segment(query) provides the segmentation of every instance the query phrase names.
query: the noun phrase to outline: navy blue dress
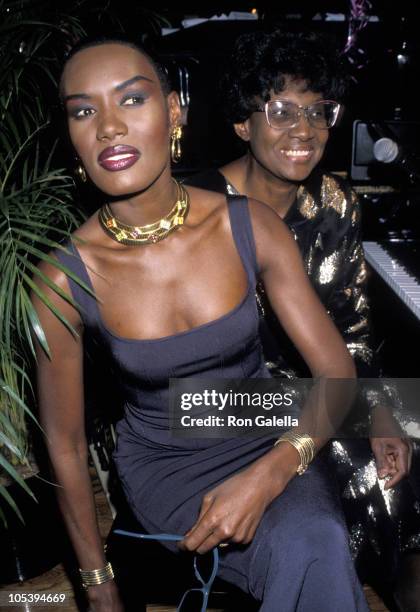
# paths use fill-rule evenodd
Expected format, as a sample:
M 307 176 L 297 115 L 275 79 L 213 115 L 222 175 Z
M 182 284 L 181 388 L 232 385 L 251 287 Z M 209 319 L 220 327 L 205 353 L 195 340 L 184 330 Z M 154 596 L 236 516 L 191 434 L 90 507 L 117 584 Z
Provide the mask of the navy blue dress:
M 184 534 L 196 521 L 204 494 L 257 459 L 272 447 L 272 438 L 187 439 L 171 437 L 168 420 L 168 378 L 174 377 L 239 378 L 268 377 L 258 332 L 259 320 L 255 299 L 255 291 L 258 271 L 253 233 L 246 198 L 228 197 L 228 209 L 233 237 L 248 278 L 247 294 L 236 307 L 217 320 L 171 336 L 149 340 L 126 339 L 115 335 L 104 324 L 96 301 L 69 277 L 69 284 L 74 298 L 81 308 L 85 339 L 92 340 L 110 362 L 119 383 L 125 407 L 124 418 L 117 424 L 117 442 L 114 459 L 132 510 L 148 531 Z M 231 546 L 221 549 L 220 576 L 262 601 L 263 612 L 337 612 L 338 608 L 350 612 L 367 612 L 368 608 L 349 553 L 348 538 L 335 488 L 322 458 L 318 456 L 303 476 L 294 478 L 283 493 L 267 508 L 252 542 L 246 546 Z M 88 272 L 76 248 L 72 245 L 73 256 L 59 253 L 58 258 L 93 289 Z

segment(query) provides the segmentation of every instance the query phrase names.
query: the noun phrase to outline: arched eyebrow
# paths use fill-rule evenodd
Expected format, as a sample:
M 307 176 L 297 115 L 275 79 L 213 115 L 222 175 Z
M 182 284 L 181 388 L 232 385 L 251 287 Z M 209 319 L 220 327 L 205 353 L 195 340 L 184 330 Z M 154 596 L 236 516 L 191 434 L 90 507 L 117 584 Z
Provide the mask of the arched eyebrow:
M 141 75 L 137 75 L 133 77 L 116 86 L 115 89 L 116 91 L 120 91 L 131 85 L 136 82 L 143 80 L 150 82 L 153 82 L 153 80 L 147 77 Z
M 123 90 L 133 84 L 139 81 L 145 81 L 153 83 L 154 81 L 147 77 L 141 75 L 137 75 L 115 86 L 114 90 L 118 92 Z M 89 99 L 92 97 L 87 94 L 83 93 L 75 93 L 77 94 L 72 94 L 64 97 L 64 102 L 75 99 Z

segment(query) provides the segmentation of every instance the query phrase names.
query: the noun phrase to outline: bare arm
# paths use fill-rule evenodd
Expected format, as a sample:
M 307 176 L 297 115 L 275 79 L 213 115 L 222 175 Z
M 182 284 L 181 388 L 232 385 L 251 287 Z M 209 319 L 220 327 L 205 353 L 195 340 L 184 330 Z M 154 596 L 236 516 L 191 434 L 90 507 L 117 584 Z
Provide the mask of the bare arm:
M 346 405 L 347 398 L 351 398 L 352 383 L 345 383 L 349 379 L 353 379 L 355 375 L 355 367 L 343 339 L 325 310 L 308 279 L 296 242 L 283 222 L 267 208 L 255 202 L 254 209 L 254 230 L 262 280 L 272 307 L 282 325 L 306 362 L 316 382 L 300 418 L 300 423 L 297 432 L 308 433 L 314 438 L 317 450 L 335 433 L 351 404 Z M 316 399 L 320 393 L 330 401 L 320 402 Z M 324 392 L 327 384 L 328 395 Z
M 251 208 L 257 254 L 261 277 L 274 312 L 306 362 L 314 378 L 320 377 L 341 378 L 354 377 L 355 369 L 344 342 L 321 303 L 309 281 L 296 243 L 286 226 L 270 208 L 253 201 Z
M 78 332 L 79 336 L 76 339 L 34 293 L 32 299 L 48 341 L 51 357 L 47 356 L 39 344 L 37 346 L 37 370 L 40 416 L 42 425 L 46 433 L 48 450 L 58 485 L 58 499 L 81 570 L 99 569 L 105 566 L 106 561 L 97 523 L 95 506 L 88 467 L 88 451 L 84 423 L 82 322 L 78 311 L 46 286 L 39 287 L 46 293 L 49 299 L 60 311 Z M 120 610 L 115 586 L 112 582 L 89 588 L 89 598 L 94 610 Z M 69 294 L 69 289 L 66 277 L 62 272 L 47 264 L 42 266 L 43 272 L 54 282 Z

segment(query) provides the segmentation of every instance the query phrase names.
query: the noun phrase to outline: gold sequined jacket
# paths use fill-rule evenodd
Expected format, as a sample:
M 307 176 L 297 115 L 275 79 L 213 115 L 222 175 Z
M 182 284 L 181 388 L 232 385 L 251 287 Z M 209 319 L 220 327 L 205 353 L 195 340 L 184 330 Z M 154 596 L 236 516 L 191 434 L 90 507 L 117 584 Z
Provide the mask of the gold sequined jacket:
M 366 268 L 361 238 L 360 207 L 355 193 L 343 179 L 332 174 L 314 173 L 306 184 L 299 187 L 296 199 L 284 219 L 297 241 L 309 277 L 316 292 L 335 323 L 355 361 L 359 377 L 373 378 L 378 376 L 378 369 L 374 359 L 369 324 L 369 308 L 366 296 Z M 291 376 L 309 375 L 306 366 L 282 330 L 265 297 L 264 288 L 259 286 L 259 303 L 264 319 L 262 330 L 264 350 L 270 366 L 283 369 L 285 374 Z

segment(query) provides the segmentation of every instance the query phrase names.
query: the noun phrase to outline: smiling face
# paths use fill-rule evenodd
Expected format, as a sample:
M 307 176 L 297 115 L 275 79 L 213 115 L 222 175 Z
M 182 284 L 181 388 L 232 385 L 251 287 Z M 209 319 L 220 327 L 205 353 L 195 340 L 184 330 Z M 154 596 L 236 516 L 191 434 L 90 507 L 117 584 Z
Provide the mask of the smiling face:
M 105 193 L 116 196 L 135 193 L 146 189 L 161 176 L 170 172 L 169 144 L 171 130 L 179 121 L 179 107 L 178 96 L 173 91 L 168 97 L 164 95 L 158 75 L 147 57 L 134 48 L 119 43 L 108 43 L 80 50 L 66 64 L 62 79 L 62 93 L 66 107 L 70 137 L 74 147 L 92 181 Z
M 322 158 L 328 138 L 328 129 L 313 128 L 302 113 L 297 124 L 290 128 L 275 129 L 269 126 L 264 112 L 255 112 L 243 123 L 235 124 L 235 130 L 242 139 L 249 142 L 250 152 L 257 164 L 271 175 L 285 182 L 300 182 L 306 179 Z M 277 94 L 271 93 L 270 100 L 278 99 L 292 102 L 297 105 L 305 107 L 323 99 L 322 94 L 307 90 L 305 82 L 287 79 L 285 90 Z

